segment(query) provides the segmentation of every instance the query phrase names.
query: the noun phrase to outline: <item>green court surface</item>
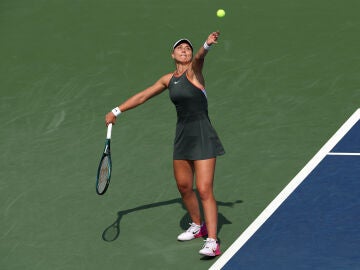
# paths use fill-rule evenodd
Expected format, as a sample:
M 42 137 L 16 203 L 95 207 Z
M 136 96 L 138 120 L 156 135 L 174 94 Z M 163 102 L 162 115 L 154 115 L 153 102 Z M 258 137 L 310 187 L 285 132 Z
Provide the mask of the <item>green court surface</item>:
M 189 38 L 199 48 L 211 31 L 221 30 L 220 40 L 207 57 L 204 72 L 206 76 L 210 116 L 227 152 L 218 159 L 215 183 L 215 190 L 219 208 L 219 236 L 224 252 L 353 112 L 359 107 L 360 93 L 359 33 L 360 29 L 359 2 L 354 0 L 343 1 L 327 0 L 304 1 L 266 0 L 223 1 L 101 0 L 0 0 L 0 150 L 1 176 L 0 189 L 0 268 L 6 270 L 104 269 L 208 269 L 217 259 L 204 260 L 197 253 L 202 244 L 201 238 L 184 244 L 177 242 L 176 237 L 187 225 L 189 221 L 178 194 L 172 172 L 172 144 L 175 131 L 176 112 L 166 92 L 138 108 L 123 114 L 113 129 L 112 144 L 113 174 L 110 188 L 103 197 L 95 194 L 95 176 L 106 133 L 104 118 L 106 113 L 125 99 L 153 83 L 162 75 L 175 69 L 170 56 L 172 42 L 183 37 Z M 226 16 L 220 20 L 215 14 L 218 7 L 226 10 Z

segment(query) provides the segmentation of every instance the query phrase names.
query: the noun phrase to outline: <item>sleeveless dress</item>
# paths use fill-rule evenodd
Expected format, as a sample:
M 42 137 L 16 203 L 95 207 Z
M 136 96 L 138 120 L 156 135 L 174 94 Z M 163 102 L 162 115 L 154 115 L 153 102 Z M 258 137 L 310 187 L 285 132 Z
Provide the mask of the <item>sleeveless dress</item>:
M 218 136 L 210 121 L 208 114 L 208 105 L 205 90 L 200 89 L 195 86 L 189 80 L 187 80 L 186 72 L 179 77 L 172 76 L 168 86 L 170 99 L 174 104 L 176 108 L 177 114 L 176 135 L 175 133 L 173 159 L 176 160 L 202 160 L 212 158 L 221 155 L 225 153 L 224 149 Z

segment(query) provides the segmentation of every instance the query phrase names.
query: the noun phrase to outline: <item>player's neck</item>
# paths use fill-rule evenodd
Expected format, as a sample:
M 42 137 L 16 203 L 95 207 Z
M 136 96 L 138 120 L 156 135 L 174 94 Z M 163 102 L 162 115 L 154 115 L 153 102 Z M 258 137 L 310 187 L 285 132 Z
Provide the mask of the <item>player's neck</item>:
M 190 64 L 183 65 L 185 64 L 177 64 L 176 67 L 176 69 L 174 73 L 175 76 L 180 76 L 188 69 L 189 65 Z

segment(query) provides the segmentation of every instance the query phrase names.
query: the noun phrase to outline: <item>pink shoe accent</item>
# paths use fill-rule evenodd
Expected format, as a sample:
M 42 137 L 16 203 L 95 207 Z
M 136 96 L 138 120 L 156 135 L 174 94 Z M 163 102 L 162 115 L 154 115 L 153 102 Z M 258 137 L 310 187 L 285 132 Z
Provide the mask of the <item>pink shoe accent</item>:
M 219 243 L 217 243 L 217 246 L 215 252 L 215 256 L 217 256 L 221 254 L 220 247 Z
M 207 228 L 205 223 L 203 223 L 200 229 L 200 231 L 196 234 L 193 236 L 196 238 L 204 237 L 208 235 Z

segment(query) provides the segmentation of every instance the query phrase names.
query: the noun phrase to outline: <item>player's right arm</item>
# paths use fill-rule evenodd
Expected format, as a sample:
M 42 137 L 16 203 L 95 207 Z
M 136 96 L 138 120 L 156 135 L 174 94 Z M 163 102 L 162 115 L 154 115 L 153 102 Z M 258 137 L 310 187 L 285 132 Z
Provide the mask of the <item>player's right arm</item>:
M 140 92 L 131 97 L 124 102 L 120 105 L 118 107 L 122 113 L 123 112 L 132 109 L 144 103 L 148 100 L 157 95 L 163 92 L 167 87 L 172 75 L 172 73 L 170 73 L 163 76 L 151 86 Z M 107 115 L 106 113 L 105 122 L 107 126 L 110 122 L 111 123 L 115 124 L 116 118 L 116 117 L 113 112 L 109 112 Z

